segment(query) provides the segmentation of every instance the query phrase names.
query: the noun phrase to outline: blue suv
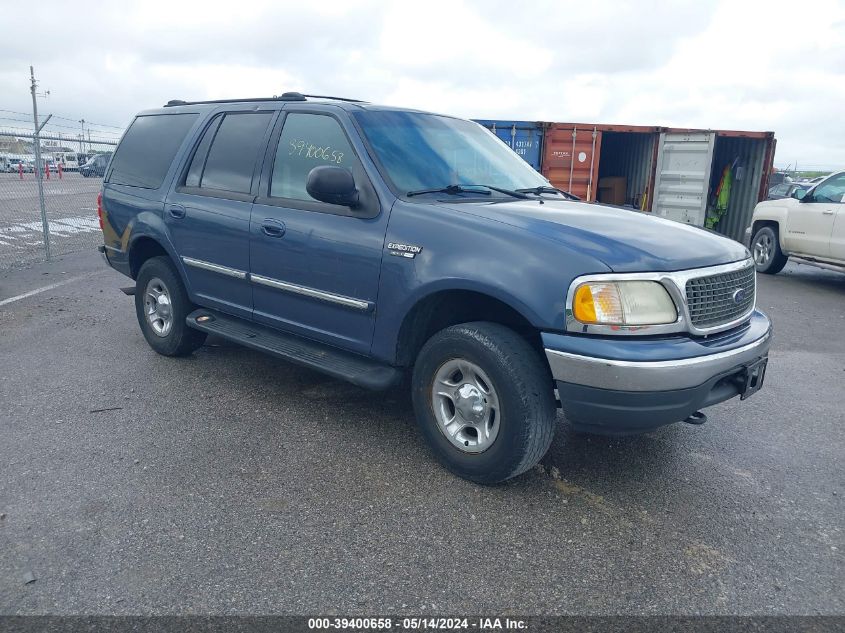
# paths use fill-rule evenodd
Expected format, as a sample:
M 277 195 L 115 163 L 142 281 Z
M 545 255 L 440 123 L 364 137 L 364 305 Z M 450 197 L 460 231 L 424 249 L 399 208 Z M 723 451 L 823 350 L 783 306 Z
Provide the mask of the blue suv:
M 491 484 L 523 473 L 539 461 L 551 444 L 558 406 L 578 431 L 638 434 L 675 421 L 704 422 L 700 409 L 736 396 L 748 397 L 762 386 L 771 336 L 770 320 L 756 309 L 755 268 L 741 244 L 707 231 L 630 210 L 584 203 L 557 189 L 479 124 L 447 116 L 288 92 L 280 97 L 206 102 L 171 101 L 163 108 L 141 112 L 128 128 L 106 170 L 98 206 L 107 263 L 134 280 L 136 314 L 145 339 L 156 352 L 170 356 L 191 354 L 210 333 L 371 389 L 387 389 L 409 376 L 418 427 L 437 458 L 460 477 Z

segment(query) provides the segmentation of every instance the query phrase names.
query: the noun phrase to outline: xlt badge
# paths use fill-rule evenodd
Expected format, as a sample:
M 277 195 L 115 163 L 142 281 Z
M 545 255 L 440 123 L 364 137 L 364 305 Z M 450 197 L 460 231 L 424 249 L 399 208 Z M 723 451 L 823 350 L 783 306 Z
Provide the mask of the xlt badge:
M 390 242 L 387 246 L 390 255 L 395 256 L 409 258 L 413 258 L 424 249 L 420 246 L 400 243 Z

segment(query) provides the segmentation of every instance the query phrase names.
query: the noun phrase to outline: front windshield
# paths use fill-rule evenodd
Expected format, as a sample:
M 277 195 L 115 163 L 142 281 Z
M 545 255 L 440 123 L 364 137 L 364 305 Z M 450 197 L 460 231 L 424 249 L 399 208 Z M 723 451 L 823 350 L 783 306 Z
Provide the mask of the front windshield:
M 549 186 L 546 180 L 493 134 L 474 122 L 438 115 L 400 111 L 355 111 L 355 116 L 389 179 L 400 193 L 446 187 L 450 185 L 488 185 L 510 190 Z

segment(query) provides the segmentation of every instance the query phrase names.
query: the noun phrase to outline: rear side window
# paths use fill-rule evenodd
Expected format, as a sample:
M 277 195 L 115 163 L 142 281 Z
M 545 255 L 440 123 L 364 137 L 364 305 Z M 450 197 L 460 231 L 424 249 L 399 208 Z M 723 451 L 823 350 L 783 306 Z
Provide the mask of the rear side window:
M 238 193 L 250 193 L 255 163 L 264 144 L 264 137 L 273 115 L 267 111 L 259 113 L 230 113 L 215 119 L 205 132 L 192 159 L 185 181 L 185 186 L 228 191 Z
M 113 160 L 108 182 L 150 189 L 159 188 L 179 148 L 198 116 L 197 114 L 168 114 L 160 115 L 137 116 L 121 141 Z

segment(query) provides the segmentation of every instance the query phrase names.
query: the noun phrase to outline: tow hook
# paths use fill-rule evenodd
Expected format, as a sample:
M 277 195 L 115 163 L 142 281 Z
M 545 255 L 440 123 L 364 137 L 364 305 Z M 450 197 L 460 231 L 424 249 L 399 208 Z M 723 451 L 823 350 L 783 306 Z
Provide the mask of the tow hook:
M 683 421 L 693 425 L 702 425 L 707 421 L 707 417 L 705 413 L 699 411 L 692 414 Z

